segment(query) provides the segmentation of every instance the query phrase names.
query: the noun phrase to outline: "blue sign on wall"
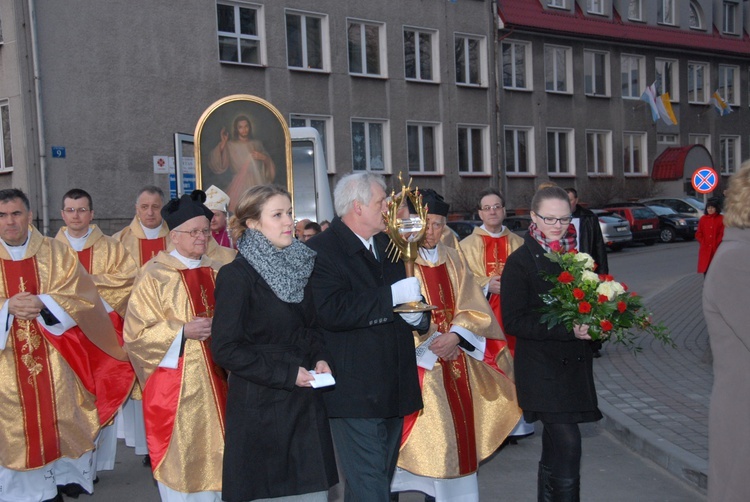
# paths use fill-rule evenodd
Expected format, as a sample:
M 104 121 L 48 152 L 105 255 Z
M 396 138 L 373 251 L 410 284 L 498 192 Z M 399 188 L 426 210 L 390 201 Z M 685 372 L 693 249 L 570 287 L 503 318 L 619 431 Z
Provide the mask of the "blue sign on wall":
M 52 146 L 51 149 L 51 154 L 53 158 L 66 158 L 66 148 L 61 146 Z

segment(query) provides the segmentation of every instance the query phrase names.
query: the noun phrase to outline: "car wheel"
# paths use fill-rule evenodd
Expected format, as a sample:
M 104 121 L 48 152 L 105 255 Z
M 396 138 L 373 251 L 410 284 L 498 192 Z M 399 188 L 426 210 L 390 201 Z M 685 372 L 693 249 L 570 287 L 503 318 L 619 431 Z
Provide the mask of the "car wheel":
M 661 241 L 665 243 L 669 243 L 675 240 L 675 230 L 670 227 L 665 227 L 661 229 L 660 234 Z
M 648 240 L 644 241 L 644 244 L 647 246 L 651 246 L 655 244 L 657 240 L 655 239 L 650 239 L 652 240 Z

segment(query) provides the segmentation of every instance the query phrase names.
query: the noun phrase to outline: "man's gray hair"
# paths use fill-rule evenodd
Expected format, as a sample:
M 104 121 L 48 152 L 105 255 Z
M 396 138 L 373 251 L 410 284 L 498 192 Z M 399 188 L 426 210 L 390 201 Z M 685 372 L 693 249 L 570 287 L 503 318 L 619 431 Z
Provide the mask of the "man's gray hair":
M 354 201 L 357 201 L 364 205 L 368 205 L 371 202 L 372 192 L 371 188 L 372 184 L 377 184 L 386 192 L 386 184 L 383 176 L 368 172 L 355 172 L 346 175 L 339 180 L 334 189 L 334 204 L 337 215 L 341 218 L 348 213 L 352 208 Z
M 148 193 L 154 195 L 159 195 L 163 203 L 165 200 L 165 195 L 162 189 L 154 185 L 147 185 L 140 189 L 136 197 L 136 205 L 138 204 L 138 200 L 143 193 Z

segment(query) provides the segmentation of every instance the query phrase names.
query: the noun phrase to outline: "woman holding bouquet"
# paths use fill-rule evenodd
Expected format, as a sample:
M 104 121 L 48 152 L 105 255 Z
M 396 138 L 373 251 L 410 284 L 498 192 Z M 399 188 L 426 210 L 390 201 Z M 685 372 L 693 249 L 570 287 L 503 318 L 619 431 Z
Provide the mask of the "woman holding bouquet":
M 561 324 L 550 329 L 540 321 L 540 310 L 544 305 L 540 295 L 547 293 L 553 284 L 545 279 L 540 273 L 559 274 L 562 269 L 543 255 L 550 252 L 565 252 L 575 249 L 576 237 L 567 193 L 559 187 L 553 186 L 537 190 L 531 205 L 532 224 L 522 246 L 509 256 L 501 280 L 501 311 L 506 332 L 516 337 L 515 372 L 518 400 L 527 422 L 541 421 L 544 427 L 542 439 L 543 448 L 538 475 L 538 501 L 579 501 L 581 442 L 579 423 L 597 421 L 603 417 L 597 407 L 597 399 L 593 381 L 591 339 L 586 325 L 576 325 L 571 332 Z

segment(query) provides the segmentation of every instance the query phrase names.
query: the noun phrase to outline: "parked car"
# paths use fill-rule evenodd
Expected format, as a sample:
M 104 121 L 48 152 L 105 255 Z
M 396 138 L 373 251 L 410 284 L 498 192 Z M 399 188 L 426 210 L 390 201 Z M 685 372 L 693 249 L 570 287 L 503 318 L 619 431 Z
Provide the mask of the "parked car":
M 482 225 L 482 220 L 458 220 L 456 221 L 448 221 L 447 223 L 448 227 L 452 229 L 456 233 L 459 240 L 463 240 L 463 239 L 472 233 L 474 228 Z
M 694 197 L 687 196 L 685 197 L 661 197 L 641 199 L 639 202 L 650 206 L 657 205 L 669 207 L 678 213 L 693 216 L 691 217 L 699 218 L 704 215 L 705 205 L 702 201 Z
M 653 245 L 660 237 L 660 224 L 658 215 L 652 210 L 644 205 L 629 203 L 613 203 L 604 206 L 607 210 L 619 215 L 625 219 L 630 223 L 633 242 L 642 242 L 647 245 Z
M 604 241 L 608 248 L 614 251 L 620 251 L 625 245 L 633 240 L 633 236 L 631 231 L 630 224 L 626 219 L 610 211 L 598 209 L 592 210 L 598 218 L 601 230 Z
M 532 222 L 530 215 L 517 215 L 513 216 L 508 216 L 504 219 L 503 224 L 511 231 L 515 233 L 520 236 L 524 235 L 528 232 L 528 228 Z
M 673 242 L 676 237 L 680 237 L 687 241 L 693 240 L 696 234 L 699 218 L 688 215 L 675 212 L 671 207 L 656 205 L 647 206 L 654 211 L 658 216 L 660 221 L 660 237 L 661 241 L 666 243 Z

